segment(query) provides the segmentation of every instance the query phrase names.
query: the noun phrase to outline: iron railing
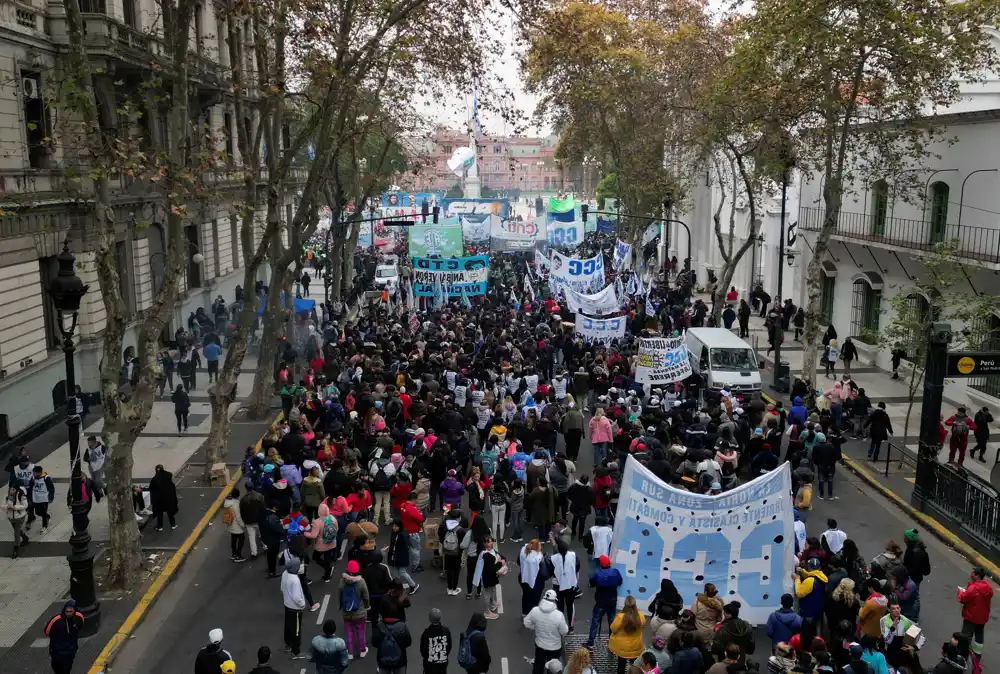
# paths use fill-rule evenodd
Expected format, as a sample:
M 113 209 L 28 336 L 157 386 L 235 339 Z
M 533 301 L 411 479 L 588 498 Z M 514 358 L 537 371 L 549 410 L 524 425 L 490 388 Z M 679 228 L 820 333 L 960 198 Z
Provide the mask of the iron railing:
M 835 233 L 839 237 L 880 244 L 913 251 L 932 251 L 936 245 L 943 243 L 955 244 L 954 254 L 960 257 L 983 262 L 1000 263 L 1000 229 L 987 227 L 947 224 L 937 225 L 928 220 L 923 221 L 890 217 L 876 218 L 869 214 L 841 211 Z M 798 227 L 804 231 L 821 231 L 826 209 L 820 208 L 801 207 L 799 211 Z
M 974 542 L 995 552 L 1000 552 L 1000 494 L 987 482 L 964 470 L 958 470 L 950 465 L 934 461 L 932 468 L 934 472 L 933 490 L 928 494 L 925 502 L 930 508 L 957 525 L 960 534 L 971 538 Z

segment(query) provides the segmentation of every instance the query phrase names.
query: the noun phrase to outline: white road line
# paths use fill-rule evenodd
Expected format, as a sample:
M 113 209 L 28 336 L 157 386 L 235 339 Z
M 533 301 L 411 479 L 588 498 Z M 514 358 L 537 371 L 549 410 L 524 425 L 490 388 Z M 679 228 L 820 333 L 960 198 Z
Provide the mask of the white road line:
M 328 607 L 330 599 L 331 594 L 326 594 L 323 598 L 316 622 L 317 625 L 321 625 L 323 624 Z
M 300 671 L 300 674 L 307 674 L 307 672 L 306 668 L 302 668 Z
M 499 584 L 497 584 L 496 588 L 497 606 L 498 604 L 497 613 L 499 615 L 503 614 L 503 599 L 502 586 Z
M 508 665 L 508 660 L 505 656 L 501 660 L 501 673 L 504 674 L 509 674 Z

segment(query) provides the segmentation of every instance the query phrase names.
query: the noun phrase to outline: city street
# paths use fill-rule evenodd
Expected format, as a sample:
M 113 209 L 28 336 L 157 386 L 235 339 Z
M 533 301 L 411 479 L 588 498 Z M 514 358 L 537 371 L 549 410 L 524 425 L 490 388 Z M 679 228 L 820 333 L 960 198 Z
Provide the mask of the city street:
M 164 593 L 114 663 L 113 671 L 171 674 L 191 669 L 197 651 L 206 644 L 209 630 L 220 627 L 225 633 L 224 647 L 231 651 L 241 673 L 253 668 L 258 647 L 267 644 L 274 654 L 272 664 L 281 673 L 313 672 L 307 660 L 290 661 L 282 650 L 282 603 L 278 580 L 266 580 L 264 557 L 239 565 L 230 562 L 228 534 L 217 519 L 170 587 Z M 888 538 L 902 543 L 904 530 L 913 527 L 904 514 L 869 489 L 847 470 L 837 473 L 838 501 L 818 501 L 807 522 L 810 535 L 821 535 L 828 517 L 836 518 L 841 529 L 847 532 L 868 559 L 881 551 Z M 922 532 L 934 571 L 921 585 L 922 625 L 928 638 L 922 663 L 930 669 L 937 662 L 939 647 L 961 624 L 960 609 L 955 599 L 956 587 L 966 584 L 970 564 L 930 535 Z M 428 624 L 427 613 L 433 606 L 441 609 L 456 641 L 448 672 L 462 672 L 456 662 L 458 633 L 466 627 L 471 613 L 484 610 L 482 601 L 466 601 L 464 595 L 446 596 L 444 581 L 425 563 L 427 570 L 416 576 L 422 587 L 411 599 L 413 605 L 406 613 L 414 644 L 408 652 L 411 671 L 420 671 L 418 637 Z M 499 620 L 489 622 L 487 632 L 494 663 L 491 672 L 527 672 L 525 659 L 533 653 L 532 633 L 521 625 L 519 617 L 519 589 L 514 571 L 502 581 L 503 614 Z M 309 574 L 317 579 L 311 587 L 315 600 L 321 603 L 320 611 L 304 615 L 303 651 L 326 617 L 333 617 L 341 630 L 336 583 L 323 584 L 313 564 Z M 588 588 L 578 603 L 576 633 L 568 636 L 565 643 L 571 649 L 585 641 L 593 602 L 592 592 Z M 771 648 L 762 626 L 755 630 L 757 647 L 755 658 L 763 664 Z M 987 653 L 1000 649 L 1000 631 L 989 626 L 986 631 Z M 516 559 L 517 545 L 508 541 L 500 549 L 510 560 Z M 372 671 L 373 650 L 364 663 L 365 671 Z M 580 457 L 591 457 L 589 443 L 585 442 Z M 383 527 L 379 537 L 381 547 L 389 538 Z M 589 469 L 590 459 L 581 461 L 578 472 Z M 605 650 L 602 643 L 595 651 L 599 659 Z M 582 544 L 573 546 L 582 555 Z M 336 569 L 343 572 L 343 561 Z

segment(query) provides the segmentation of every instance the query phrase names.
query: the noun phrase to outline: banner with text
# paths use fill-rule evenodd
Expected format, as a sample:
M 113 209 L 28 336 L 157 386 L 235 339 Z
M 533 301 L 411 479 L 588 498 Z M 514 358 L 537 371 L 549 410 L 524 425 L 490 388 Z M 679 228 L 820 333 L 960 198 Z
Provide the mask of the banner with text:
M 603 315 L 621 311 L 622 303 L 615 284 L 610 284 L 598 293 L 590 295 L 579 293 L 570 289 L 564 289 L 567 305 L 570 311 L 581 312 L 588 314 Z
M 755 625 L 765 624 L 771 612 L 780 607 L 781 595 L 793 591 L 794 543 L 790 468 L 788 463 L 730 491 L 714 496 L 697 494 L 673 488 L 630 456 L 624 472 L 611 545 L 612 561 L 625 581 L 619 589 L 619 606 L 629 594 L 635 597 L 640 611 L 645 611 L 659 589 L 661 579 L 669 577 L 684 600 L 685 606 L 690 606 L 706 583 L 714 583 L 723 602 L 740 601 L 740 617 Z
M 459 297 L 485 294 L 489 275 L 489 256 L 473 256 L 444 259 L 417 257 L 412 258 L 414 292 L 416 296 L 433 297 L 435 286 L 439 281 L 443 286 L 445 294 L 449 297 Z
M 677 382 L 687 378 L 692 374 L 692 369 L 689 359 L 684 336 L 664 338 L 644 338 L 639 340 L 638 360 L 636 368 L 636 381 L 640 383 L 655 385 Z
M 510 202 L 505 199 L 487 199 L 457 198 L 455 199 L 444 199 L 441 203 L 442 212 L 439 214 L 444 217 L 464 216 L 473 221 L 485 219 L 491 215 L 507 218 L 510 213 Z
M 593 258 L 585 259 L 572 258 L 552 250 L 551 254 L 550 277 L 550 286 L 553 293 L 557 293 L 566 288 L 583 294 L 595 292 L 605 286 L 605 275 L 603 255 L 601 252 Z
M 464 241 L 468 244 L 484 244 L 489 243 L 492 224 L 493 220 L 498 220 L 499 216 L 490 215 L 478 220 L 472 217 L 464 216 L 459 216 L 462 223 Z
M 381 196 L 381 207 L 394 207 L 398 206 L 409 207 L 413 206 L 420 210 L 424 203 L 427 203 L 429 209 L 435 205 L 439 204 L 443 197 L 444 192 L 422 192 L 412 193 L 396 191 L 383 192 Z
M 632 245 L 619 239 L 616 242 L 614 251 L 613 266 L 615 270 L 620 270 L 628 257 L 628 260 L 632 250 Z M 630 265 L 625 265 L 624 269 L 628 269 Z
M 547 228 L 547 239 L 549 244 L 553 246 L 566 246 L 572 248 L 583 242 L 585 235 L 584 223 L 580 221 L 567 222 L 553 221 L 548 223 Z
M 602 319 L 588 317 L 578 313 L 575 320 L 576 324 L 576 333 L 580 335 L 586 340 L 600 342 L 609 342 L 615 339 L 620 339 L 624 338 L 626 326 L 626 317 L 621 317 Z
M 430 223 L 415 225 L 409 228 L 409 254 L 413 257 L 426 257 L 436 255 L 443 257 L 459 257 L 464 253 L 462 224 L 457 217 L 434 224 Z
M 531 251 L 538 240 L 544 240 L 544 229 L 541 220 L 525 220 L 521 221 L 497 219 L 491 219 L 491 250 L 495 252 L 518 251 Z

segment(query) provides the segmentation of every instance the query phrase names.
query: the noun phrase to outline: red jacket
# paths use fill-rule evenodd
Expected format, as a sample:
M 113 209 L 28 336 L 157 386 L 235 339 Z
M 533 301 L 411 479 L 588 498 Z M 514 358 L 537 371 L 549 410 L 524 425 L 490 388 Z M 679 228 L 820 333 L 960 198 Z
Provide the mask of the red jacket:
M 406 502 L 412 490 L 412 485 L 407 482 L 398 482 L 390 488 L 390 502 L 391 508 L 397 509 L 401 509 L 404 502 Z
M 962 619 L 978 625 L 984 625 L 989 621 L 991 600 L 993 595 L 993 589 L 988 580 L 976 580 L 968 584 L 966 590 L 959 589 L 957 597 L 962 606 Z
M 425 517 L 420 511 L 412 502 L 405 501 L 400 508 L 401 518 L 403 529 L 407 534 L 419 533 Z
M 605 495 L 606 490 L 613 490 L 613 483 L 610 475 L 599 478 L 595 478 L 593 485 L 593 489 L 595 500 L 595 508 L 608 508 L 610 504 L 610 496 Z

